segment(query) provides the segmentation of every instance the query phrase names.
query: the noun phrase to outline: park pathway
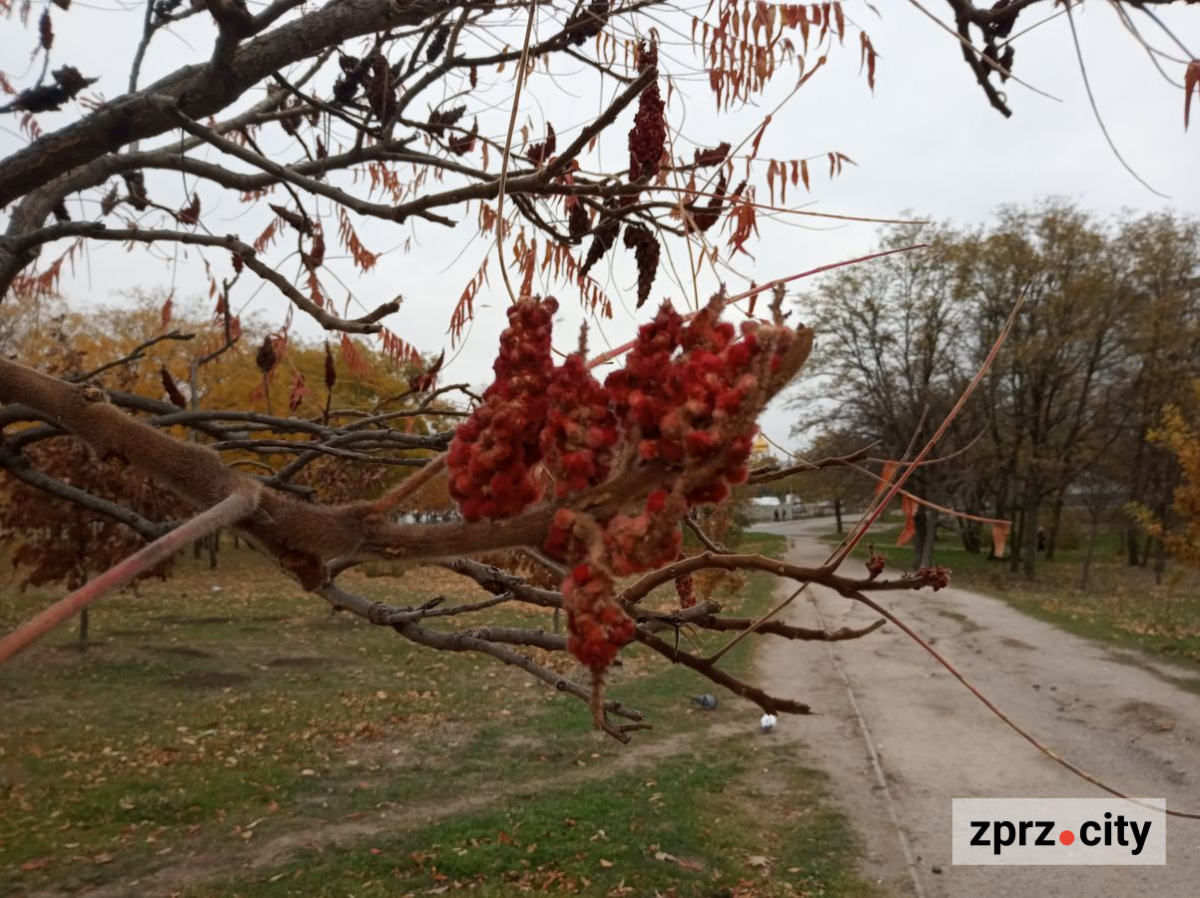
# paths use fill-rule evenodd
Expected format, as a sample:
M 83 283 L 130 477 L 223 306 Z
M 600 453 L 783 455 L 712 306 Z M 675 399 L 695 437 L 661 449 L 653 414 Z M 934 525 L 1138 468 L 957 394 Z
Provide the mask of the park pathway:
M 775 735 L 802 740 L 832 779 L 832 788 L 862 837 L 864 850 L 862 872 L 890 895 L 958 896 L 1163 896 L 1200 896 L 1200 821 L 1169 819 L 1166 867 L 956 867 L 951 864 L 950 825 L 952 797 L 1103 797 L 1104 793 L 1047 759 L 999 720 L 916 644 L 890 625 L 860 640 L 826 644 L 766 640 L 759 657 L 766 689 L 810 703 L 815 715 L 781 719 Z M 1167 798 L 1169 807 L 1200 812 L 1200 695 L 1175 685 L 1186 673 L 1080 638 L 1018 612 L 1000 600 L 951 587 L 938 592 L 874 594 L 878 600 L 931 642 L 1000 708 L 1067 759 L 1119 789 L 1135 795 Z M 875 615 L 825 589 L 809 587 L 785 613 L 785 620 L 810 626 L 864 626 Z M 819 564 L 830 550 L 816 535 L 831 528 L 828 521 L 765 523 L 757 528 L 791 537 L 788 561 Z M 780 598 L 795 589 L 789 581 L 780 583 Z

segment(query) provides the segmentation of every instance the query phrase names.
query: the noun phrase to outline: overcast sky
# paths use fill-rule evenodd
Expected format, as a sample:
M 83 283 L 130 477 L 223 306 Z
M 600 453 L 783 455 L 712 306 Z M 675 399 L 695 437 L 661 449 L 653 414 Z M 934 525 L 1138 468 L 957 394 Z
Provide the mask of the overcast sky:
M 839 150 L 857 162 L 832 182 L 818 162 L 806 210 L 889 219 L 906 213 L 964 224 L 983 223 L 1000 203 L 1029 203 L 1052 194 L 1069 198 L 1100 215 L 1170 208 L 1194 214 L 1200 201 L 1200 127 L 1183 133 L 1183 92 L 1164 81 L 1106 3 L 1092 2 L 1075 16 L 1094 91 L 1112 137 L 1130 165 L 1168 200 L 1154 195 L 1126 172 L 1108 148 L 1089 106 L 1064 16 L 1019 39 L 1015 70 L 1022 79 L 1062 100 L 1054 101 L 1011 82 L 1005 87 L 1015 115 L 1007 120 L 989 106 L 954 41 L 905 0 L 875 0 L 880 18 L 859 0 L 851 0 L 846 14 L 868 31 L 880 56 L 874 95 L 860 74 L 857 34 L 830 54 L 830 64 L 778 114 L 765 133 L 759 156 L 785 160 Z M 384 254 L 375 272 L 365 277 L 333 259 L 329 267 L 345 282 L 325 284 L 340 305 L 350 293 L 366 308 L 403 293 L 406 303 L 388 325 L 399 335 L 433 356 L 449 345 L 447 327 L 452 307 L 490 248 L 474 231 L 474 208 L 454 230 L 423 222 L 402 226 L 360 222 L 363 241 Z M 656 24 L 663 36 L 664 69 L 680 73 L 668 118 L 681 132 L 676 151 L 690 155 L 690 144 L 741 140 L 795 81 L 784 75 L 757 107 L 720 119 L 705 83 L 685 78 L 697 59 L 685 43 L 692 24 L 684 12 L 639 19 L 642 29 Z M 140 6 L 121 13 L 109 0 L 75 0 L 66 14 L 56 9 L 55 66 L 67 62 L 102 80 L 95 88 L 110 98 L 121 92 L 140 32 Z M 763 222 L 754 260 L 741 256 L 736 272 L 761 282 L 871 251 L 876 246 L 876 225 L 790 218 Z M 207 280 L 194 253 L 180 264 L 110 245 L 92 249 L 62 290 L 77 303 L 115 303 L 132 286 L 207 299 Z M 548 119 L 562 135 L 581 125 L 613 88 L 588 69 L 535 77 L 521 111 L 539 128 Z M 448 378 L 485 383 L 507 303 L 493 258 L 490 282 L 465 349 L 449 354 Z M 624 341 L 653 308 L 632 312 L 633 271 L 620 256 L 614 266 L 599 265 L 595 273 L 617 304 L 616 318 L 593 327 L 593 348 Z M 202 60 L 213 29 L 201 16 L 180 30 L 180 38 L 160 34 L 147 60 L 143 85 L 183 63 Z M 236 231 L 251 241 L 270 218 L 228 196 L 204 192 L 204 225 L 217 234 Z M 1 25 L 0 67 L 19 89 L 37 73 L 26 73 L 33 36 L 10 21 Z M 544 284 L 563 304 L 556 342 L 569 348 L 582 318 L 572 286 Z M 262 290 L 245 289 L 232 300 L 276 325 L 282 321 L 287 301 Z M 471 98 L 495 107 L 480 118 L 484 131 L 501 137 L 510 82 Z M 1200 48 L 1200 7 L 1161 14 L 1185 44 Z M 614 168 L 624 168 L 623 145 L 632 112 L 626 112 L 601 148 Z M 177 176 L 152 182 L 152 195 L 175 207 L 192 187 Z M 771 438 L 788 445 L 793 412 L 770 409 L 762 425 Z M 693 291 L 672 284 L 665 264 L 653 291 L 654 303 L 669 295 L 686 306 Z M 7 154 L 23 143 L 10 116 L 0 137 L 0 152 Z M 1144 16 L 1137 23 L 1172 55 L 1182 55 Z M 680 271 L 686 271 L 686 247 L 680 242 L 669 249 Z M 79 113 L 41 116 L 48 131 Z M 71 207 L 75 217 L 97 215 L 93 201 Z M 297 319 L 296 329 L 305 336 L 320 337 L 320 328 Z M 745 288 L 746 280 L 730 271 L 730 290 Z M 944 16 L 942 0 L 923 0 L 927 7 Z M 280 270 L 297 275 L 295 258 L 281 262 Z M 1167 64 L 1172 76 L 1181 77 L 1183 66 Z M 553 28 L 550 10 L 541 27 Z M 411 252 L 399 248 L 411 236 Z

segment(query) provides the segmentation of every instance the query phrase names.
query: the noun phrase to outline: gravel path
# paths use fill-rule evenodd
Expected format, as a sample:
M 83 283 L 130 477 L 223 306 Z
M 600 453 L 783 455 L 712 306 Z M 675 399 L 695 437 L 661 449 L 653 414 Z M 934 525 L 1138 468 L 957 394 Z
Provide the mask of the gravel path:
M 1200 821 L 1169 819 L 1166 867 L 952 867 L 950 837 L 952 797 L 1102 797 L 1104 793 L 1050 761 L 990 713 L 927 654 L 891 625 L 860 640 L 829 644 L 767 641 L 760 653 L 761 675 L 768 690 L 809 702 L 816 715 L 781 719 L 775 735 L 803 740 L 831 777 L 839 800 L 853 820 L 864 842 L 863 874 L 879 883 L 886 894 L 928 896 L 1200 896 Z M 938 592 L 875 594 L 878 599 L 931 642 L 1000 708 L 1070 761 L 1129 794 L 1167 798 L 1169 807 L 1200 812 L 1200 696 L 1174 685 L 1185 673 L 1076 637 L 980 594 L 953 588 Z M 827 627 L 861 626 L 875 619 L 871 612 L 826 590 L 811 587 L 785 612 L 785 619 L 810 626 L 821 619 Z M 792 538 L 787 560 L 805 564 L 821 563 L 830 549 L 816 535 L 830 529 L 829 522 L 807 521 L 759 525 Z M 785 582 L 779 588 L 781 598 L 794 588 Z

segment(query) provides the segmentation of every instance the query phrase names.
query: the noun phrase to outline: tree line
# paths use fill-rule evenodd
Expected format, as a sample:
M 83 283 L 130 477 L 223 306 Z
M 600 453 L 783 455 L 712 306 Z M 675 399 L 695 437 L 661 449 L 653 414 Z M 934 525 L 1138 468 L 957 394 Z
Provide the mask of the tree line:
M 1054 558 L 1067 505 L 1084 505 L 1095 523 L 1107 513 L 1123 510 L 1125 551 L 1129 565 L 1152 563 L 1161 577 L 1171 540 L 1164 535 L 1180 524 L 1173 500 L 1182 473 L 1175 450 L 1157 435 L 1168 409 L 1188 407 L 1200 369 L 1200 221 L 1178 213 L 1124 214 L 1105 220 L 1065 200 L 1047 200 L 1032 206 L 1001 208 L 989 223 L 976 228 L 942 224 L 891 227 L 880 234 L 884 249 L 925 243 L 925 248 L 899 253 L 834 274 L 797 301 L 803 319 L 814 321 L 819 336 L 813 365 L 799 385 L 794 407 L 807 412 L 794 428 L 808 437 L 811 457 L 838 456 L 872 443 L 871 455 L 900 460 L 910 445 L 928 438 L 979 369 L 1015 304 L 1022 302 L 1009 337 L 972 400 L 955 420 L 937 454 L 941 460 L 916 471 L 909 486 L 918 496 L 968 514 L 1012 520 L 1014 533 L 1005 556 L 1010 569 L 1034 577 L 1039 553 Z M 843 470 L 818 485 L 808 476 L 807 493 L 832 500 L 861 500 L 873 490 L 871 479 Z M 940 516 L 935 509 L 921 506 L 914 515 L 916 560 L 928 565 Z M 969 552 L 988 549 L 987 531 L 976 521 L 955 517 L 951 522 Z M 814 393 L 824 399 L 823 412 L 811 413 Z

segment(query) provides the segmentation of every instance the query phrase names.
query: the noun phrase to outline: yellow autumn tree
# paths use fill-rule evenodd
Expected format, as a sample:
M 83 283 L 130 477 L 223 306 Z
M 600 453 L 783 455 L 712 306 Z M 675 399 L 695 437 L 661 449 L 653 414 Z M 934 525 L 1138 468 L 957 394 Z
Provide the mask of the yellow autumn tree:
M 1169 405 L 1164 409 L 1161 427 L 1150 432 L 1148 439 L 1170 450 L 1180 468 L 1180 483 L 1174 492 L 1172 509 L 1175 521 L 1165 521 L 1141 505 L 1133 510 L 1149 535 L 1161 540 L 1172 555 L 1180 560 L 1192 563 L 1200 563 L 1200 380 L 1193 381 L 1191 401 L 1188 406 Z

